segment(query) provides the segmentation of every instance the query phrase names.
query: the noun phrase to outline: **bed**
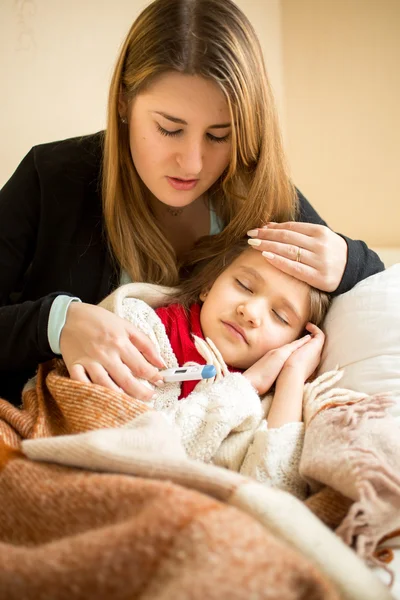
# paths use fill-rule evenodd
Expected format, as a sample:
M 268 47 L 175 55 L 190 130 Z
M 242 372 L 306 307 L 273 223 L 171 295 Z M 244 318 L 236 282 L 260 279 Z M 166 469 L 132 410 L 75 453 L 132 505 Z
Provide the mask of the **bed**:
M 327 339 L 319 372 L 326 371 L 338 365 L 344 370 L 341 386 L 371 394 L 390 392 L 395 399 L 395 404 L 389 411 L 400 424 L 400 248 L 390 248 L 380 247 L 375 249 L 385 264 L 386 271 L 360 283 L 354 289 L 335 300 L 328 314 L 325 325 Z M 382 545 L 392 549 L 393 553 L 388 553 L 390 566 L 396 574 L 392 590 L 394 598 L 400 599 L 400 535 Z M 388 581 L 388 574 L 376 569 L 383 580 Z
M 395 264 L 400 262 L 400 248 L 390 247 L 377 247 L 373 249 L 378 253 L 381 258 L 387 268 Z

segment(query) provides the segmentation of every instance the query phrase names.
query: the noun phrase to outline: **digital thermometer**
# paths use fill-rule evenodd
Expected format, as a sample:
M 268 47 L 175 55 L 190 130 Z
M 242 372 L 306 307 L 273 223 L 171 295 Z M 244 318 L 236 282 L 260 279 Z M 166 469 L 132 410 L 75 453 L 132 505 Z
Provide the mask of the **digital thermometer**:
M 171 368 L 160 371 L 159 375 L 163 378 L 164 382 L 175 382 L 208 379 L 214 377 L 216 374 L 216 368 L 212 365 L 197 365 L 199 366 L 194 366 Z

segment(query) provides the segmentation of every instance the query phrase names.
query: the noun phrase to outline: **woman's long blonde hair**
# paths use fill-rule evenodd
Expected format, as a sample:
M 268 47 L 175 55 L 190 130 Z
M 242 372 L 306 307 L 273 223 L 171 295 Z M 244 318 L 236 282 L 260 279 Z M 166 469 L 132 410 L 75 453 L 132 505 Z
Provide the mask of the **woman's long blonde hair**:
M 244 235 L 246 231 L 270 220 L 282 221 L 294 218 L 297 207 L 297 195 L 288 175 L 273 97 L 266 74 L 260 46 L 252 26 L 240 9 L 230 0 L 156 0 L 144 10 L 133 24 L 124 43 L 112 78 L 108 107 L 108 122 L 105 136 L 102 184 L 104 217 L 108 241 L 117 264 L 129 273 L 132 280 L 174 285 L 178 283 L 182 272 L 188 273 L 194 265 L 218 255 Z M 137 173 L 130 154 L 128 127 L 121 123 L 118 104 L 121 91 L 129 102 L 159 75 L 169 71 L 202 76 L 215 82 L 224 93 L 232 119 L 232 152 L 229 166 L 207 194 L 219 218 L 226 226 L 219 235 L 203 237 L 178 265 L 174 250 L 159 228 L 150 209 L 149 193 Z

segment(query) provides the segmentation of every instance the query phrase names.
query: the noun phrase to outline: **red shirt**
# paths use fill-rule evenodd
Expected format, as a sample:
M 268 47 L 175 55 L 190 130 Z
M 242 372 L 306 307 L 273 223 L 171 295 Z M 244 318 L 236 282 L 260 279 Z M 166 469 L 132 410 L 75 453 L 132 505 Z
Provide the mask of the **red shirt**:
M 173 304 L 155 310 L 164 325 L 173 351 L 180 366 L 190 361 L 203 365 L 207 362 L 197 350 L 192 336 L 195 335 L 204 340 L 204 336 L 200 324 L 200 310 L 201 308 L 199 304 L 193 304 L 187 312 L 181 304 Z M 185 381 L 181 383 L 181 391 L 179 399 L 186 398 L 192 391 L 199 381 Z

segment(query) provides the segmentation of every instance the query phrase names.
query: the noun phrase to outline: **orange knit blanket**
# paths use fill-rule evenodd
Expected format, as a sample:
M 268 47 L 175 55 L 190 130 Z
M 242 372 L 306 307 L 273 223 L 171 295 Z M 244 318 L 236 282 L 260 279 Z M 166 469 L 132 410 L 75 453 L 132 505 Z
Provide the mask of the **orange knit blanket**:
M 49 458 L 34 462 L 21 452 L 21 441 L 66 435 L 81 439 L 77 434 L 97 435 L 99 428 L 119 428 L 133 421 L 140 424 L 135 433 L 137 443 L 154 417 L 144 404 L 100 387 L 70 381 L 60 360 L 40 366 L 37 378 L 25 386 L 22 409 L 17 409 L 0 399 L 0 596 L 9 599 L 133 599 L 261 598 L 294 599 L 389 598 L 387 590 L 353 553 L 298 500 L 278 490 L 273 490 L 223 469 L 193 462 L 179 456 L 168 462 L 168 444 L 157 455 L 154 441 L 149 455 L 143 454 L 120 474 L 54 464 Z M 97 449 L 89 444 L 85 450 L 90 465 L 90 451 L 95 456 Z M 326 557 L 320 556 L 325 543 Z

